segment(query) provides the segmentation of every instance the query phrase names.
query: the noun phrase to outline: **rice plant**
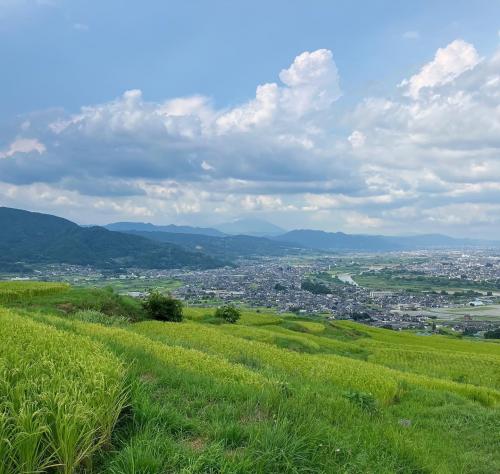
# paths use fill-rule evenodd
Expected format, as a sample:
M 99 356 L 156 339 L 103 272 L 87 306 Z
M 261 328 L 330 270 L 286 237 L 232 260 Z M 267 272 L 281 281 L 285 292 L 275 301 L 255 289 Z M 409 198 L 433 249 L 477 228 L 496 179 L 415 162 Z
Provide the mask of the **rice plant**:
M 8 303 L 35 296 L 55 294 L 66 291 L 70 288 L 68 284 L 62 283 L 43 282 L 33 281 L 5 281 L 0 283 L 0 303 Z
M 5 473 L 13 474 L 20 473 L 43 472 L 51 466 L 67 474 L 72 473 L 100 447 L 110 439 L 111 432 L 126 401 L 125 370 L 122 364 L 99 344 L 81 336 L 67 334 L 50 327 L 4 310 L 0 310 L 0 420 L 0 451 Z

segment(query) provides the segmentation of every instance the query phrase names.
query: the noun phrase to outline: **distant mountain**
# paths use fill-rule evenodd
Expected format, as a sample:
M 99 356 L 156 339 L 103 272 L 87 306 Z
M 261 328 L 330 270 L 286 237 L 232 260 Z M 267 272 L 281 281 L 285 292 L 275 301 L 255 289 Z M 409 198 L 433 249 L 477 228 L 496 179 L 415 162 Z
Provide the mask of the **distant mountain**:
M 94 266 L 100 268 L 117 268 L 124 267 L 157 268 L 161 269 L 185 267 L 200 268 L 212 268 L 224 265 L 222 262 L 200 252 L 190 252 L 178 245 L 154 242 L 143 237 L 110 231 L 101 227 L 81 227 L 71 221 L 51 215 L 31 212 L 15 209 L 0 207 L 0 266 L 20 262 L 28 264 L 45 263 L 63 263 Z
M 378 252 L 408 250 L 449 248 L 500 247 L 500 241 L 492 241 L 469 239 L 460 239 L 438 234 L 430 234 L 411 236 L 392 236 L 349 234 L 338 232 L 333 233 L 316 230 L 294 230 L 273 238 L 277 241 L 295 243 L 313 249 L 333 251 L 357 251 Z
M 333 233 L 315 230 L 294 230 L 276 237 L 275 240 L 294 243 L 310 248 L 315 249 L 335 251 L 387 251 L 401 249 L 396 242 L 388 241 L 384 236 L 356 235 L 347 234 L 340 232 Z
M 269 236 L 276 236 L 285 233 L 285 230 L 265 220 L 254 218 L 242 218 L 229 222 L 220 224 L 216 226 L 216 229 L 226 234 L 237 235 L 245 235 L 266 237 Z
M 150 223 L 132 222 L 117 222 L 103 226 L 109 230 L 122 232 L 133 231 L 160 232 L 178 233 L 202 235 L 215 236 L 223 237 L 225 234 L 217 229 L 211 228 L 184 226 L 180 226 L 172 224 L 168 225 L 155 225 Z
M 303 246 L 296 244 L 277 241 L 262 237 L 258 237 L 245 235 L 241 235 L 218 237 L 202 235 L 160 232 L 129 231 L 130 234 L 139 235 L 160 242 L 166 242 L 176 244 L 190 251 L 199 251 L 207 254 L 215 258 L 226 260 L 233 260 L 240 257 L 265 256 L 281 256 L 303 252 Z

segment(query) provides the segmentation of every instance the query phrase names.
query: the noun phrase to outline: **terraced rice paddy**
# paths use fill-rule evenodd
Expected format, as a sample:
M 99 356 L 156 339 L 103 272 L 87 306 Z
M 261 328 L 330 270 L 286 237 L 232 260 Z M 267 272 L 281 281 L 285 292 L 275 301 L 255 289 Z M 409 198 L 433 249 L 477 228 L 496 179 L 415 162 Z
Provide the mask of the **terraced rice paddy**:
M 103 314 L 95 310 L 66 314 L 19 307 L 18 300 L 12 309 L 0 308 L 0 444 L 1 474 L 26 472 L 165 473 L 490 473 L 500 472 L 500 379 L 500 344 L 465 340 L 443 336 L 421 336 L 373 328 L 349 322 L 310 321 L 286 315 L 245 311 L 237 325 L 215 323 L 212 308 L 186 308 L 183 323 L 147 321 L 132 323 L 117 314 L 108 325 Z
M 0 282 L 0 303 L 8 303 L 17 300 L 30 298 L 34 296 L 47 295 L 52 295 L 66 291 L 69 287 L 69 285 L 62 283 L 28 282 L 30 283 L 22 282 L 11 281 L 7 282 Z

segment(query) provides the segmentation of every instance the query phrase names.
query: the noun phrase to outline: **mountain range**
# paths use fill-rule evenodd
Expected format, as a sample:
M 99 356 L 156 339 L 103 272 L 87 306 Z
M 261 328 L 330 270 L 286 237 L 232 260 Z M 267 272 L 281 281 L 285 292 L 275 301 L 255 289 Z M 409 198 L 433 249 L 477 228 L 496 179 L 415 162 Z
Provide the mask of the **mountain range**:
M 289 231 L 264 237 L 253 235 L 228 235 L 221 230 L 212 228 L 168 225 L 160 226 L 145 223 L 121 222 L 102 227 L 96 226 L 84 227 L 65 219 L 51 215 L 4 207 L 0 207 L 0 271 L 27 271 L 30 264 L 61 263 L 93 266 L 97 268 L 114 269 L 135 267 L 142 268 L 190 268 L 203 269 L 220 267 L 229 264 L 242 257 L 248 258 L 256 256 L 280 256 L 318 251 L 329 252 L 379 252 L 428 249 L 500 248 L 500 242 L 472 239 L 459 239 L 437 234 L 395 237 L 391 236 L 336 233 L 305 229 Z M 259 232 L 276 232 L 279 228 L 263 221 L 255 222 Z M 248 228 L 252 221 L 242 220 L 230 227 L 225 227 L 226 231 Z
M 264 237 L 278 236 L 285 233 L 285 230 L 265 220 L 261 219 L 245 217 L 237 219 L 210 227 L 181 226 L 172 224 L 166 225 L 154 225 L 150 223 L 134 222 L 118 222 L 105 225 L 104 227 L 110 230 L 119 231 L 160 232 L 177 233 L 203 235 L 218 237 L 230 235 L 242 235 Z
M 206 228 L 183 226 L 159 226 L 141 223 L 124 223 L 110 224 L 105 227 L 116 229 L 125 232 L 131 232 L 154 240 L 179 244 L 190 250 L 199 249 L 209 252 L 214 252 L 219 256 L 245 256 L 262 252 L 267 255 L 278 255 L 291 250 L 305 249 L 340 252 L 346 251 L 379 252 L 427 249 L 493 248 L 500 247 L 500 241 L 493 241 L 477 239 L 455 238 L 439 234 L 428 234 L 404 236 L 393 236 L 358 234 L 348 234 L 341 232 L 327 232 L 319 230 L 301 229 L 277 233 L 280 228 L 262 220 L 241 219 L 233 222 L 234 226 L 211 228 Z M 262 232 L 242 232 L 255 221 Z M 257 238 L 265 229 L 268 233 Z M 222 229 L 234 231 L 221 233 Z M 282 244 L 273 246 L 272 242 Z M 237 229 L 243 231 L 238 234 Z M 220 253 L 224 249 L 226 253 Z M 209 239 L 204 237 L 214 237 Z

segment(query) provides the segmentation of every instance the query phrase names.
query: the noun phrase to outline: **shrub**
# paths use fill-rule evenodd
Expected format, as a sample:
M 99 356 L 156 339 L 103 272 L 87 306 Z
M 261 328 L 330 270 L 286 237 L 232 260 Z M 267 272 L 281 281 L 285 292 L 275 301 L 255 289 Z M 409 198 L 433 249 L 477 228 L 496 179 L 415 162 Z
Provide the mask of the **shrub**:
M 226 305 L 218 308 L 215 312 L 215 317 L 223 320 L 229 323 L 236 323 L 240 319 L 241 313 L 238 309 L 231 305 Z
M 357 391 L 347 391 L 344 395 L 349 401 L 358 406 L 364 410 L 375 414 L 378 410 L 376 398 L 370 393 L 361 392 Z
M 182 321 L 183 315 L 183 309 L 182 302 L 170 296 L 166 296 L 157 291 L 151 291 L 147 297 L 143 302 L 143 306 L 149 317 L 156 320 L 178 322 Z

